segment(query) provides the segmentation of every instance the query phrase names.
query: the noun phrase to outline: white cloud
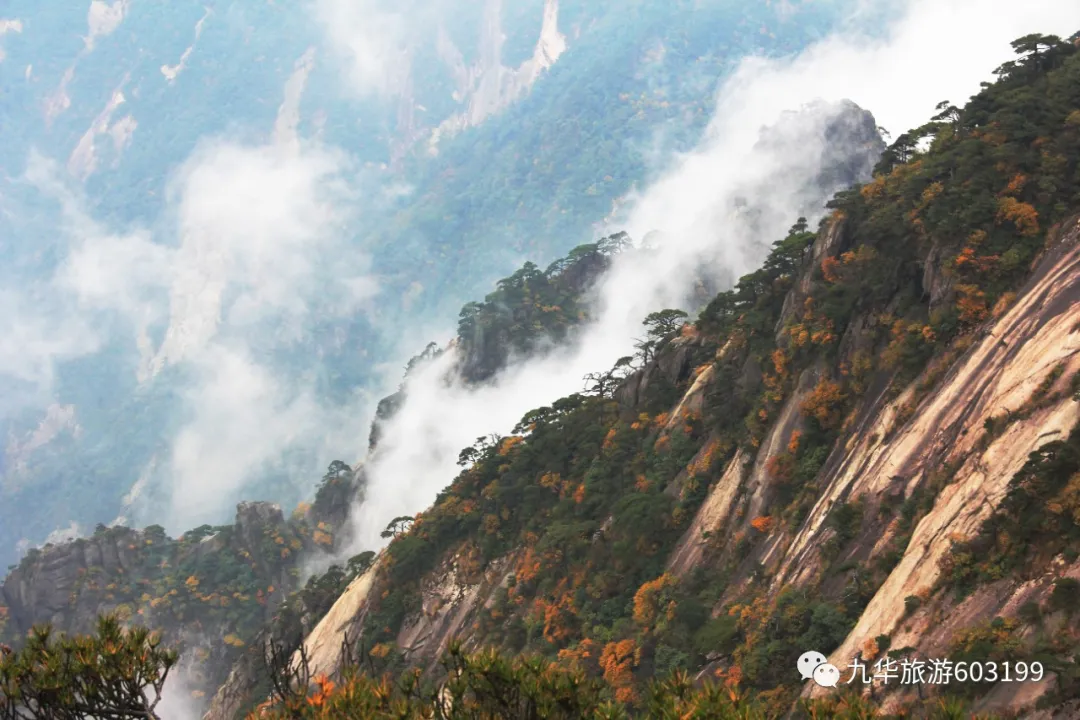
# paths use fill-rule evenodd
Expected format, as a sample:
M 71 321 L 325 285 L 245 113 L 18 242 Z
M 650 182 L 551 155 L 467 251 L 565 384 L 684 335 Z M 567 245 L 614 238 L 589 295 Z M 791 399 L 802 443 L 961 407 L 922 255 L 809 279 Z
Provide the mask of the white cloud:
M 200 720 L 203 714 L 200 710 L 201 703 L 193 698 L 191 693 L 193 686 L 191 679 L 192 675 L 202 669 L 195 666 L 197 662 L 193 653 L 189 653 L 181 656 L 178 664 L 169 675 L 163 688 L 159 704 L 155 709 L 158 716 L 175 720 Z M 154 697 L 152 688 L 147 688 L 147 695 L 150 699 Z M 205 644 L 211 641 L 205 638 L 200 638 Z
M 749 60 L 744 62 L 730 90 L 754 96 L 758 115 L 765 116 L 818 97 L 829 99 L 848 98 L 874 112 L 880 124 L 895 134 L 925 123 L 938 101 L 948 99 L 960 105 L 979 90 L 979 82 L 992 80 L 991 71 L 1011 56 L 1010 41 L 1031 32 L 1056 33 L 1066 37 L 1080 28 L 1080 6 L 1055 0 L 1032 0 L 1017 14 L 1005 0 L 915 0 L 907 2 L 907 10 L 887 31 L 883 42 L 861 35 L 836 34 L 787 60 Z M 723 104 L 713 120 L 729 132 L 738 113 L 730 113 L 734 100 Z M 866 3 L 878 7 L 880 0 Z
M 162 317 L 161 306 L 162 283 L 171 278 L 173 255 L 168 248 L 154 242 L 144 230 L 127 235 L 102 234 L 83 238 L 75 244 L 56 277 L 56 283 L 72 292 L 87 306 L 121 311 L 137 322 L 137 326 L 141 327 Z
M 48 285 L 49 294 L 60 302 L 45 313 L 23 296 L 0 290 L 0 318 L 7 322 L 0 337 L 0 374 L 38 384 L 47 397 L 57 362 L 94 352 L 105 337 L 94 319 L 97 311 L 113 311 L 128 319 L 141 338 L 154 323 L 169 322 L 159 357 L 192 370 L 182 395 L 186 418 L 161 469 L 171 498 L 170 517 L 153 519 L 180 531 L 192 524 L 220 521 L 239 490 L 268 469 L 280 469 L 289 453 L 306 452 L 308 462 L 295 473 L 306 489 L 331 456 L 358 445 L 367 420 L 358 399 L 344 408 L 323 404 L 302 375 L 277 369 L 256 354 L 280 347 L 315 318 L 347 317 L 362 310 L 377 290 L 376 281 L 363 273 L 367 259 L 356 251 L 348 252 L 340 230 L 352 194 L 341 174 L 344 163 L 338 152 L 323 147 L 285 148 L 273 145 L 242 145 L 221 141 L 205 144 L 177 171 L 171 186 L 171 214 L 182 244 L 172 248 L 145 228 L 114 234 L 90 217 L 78 190 L 67 186 L 55 163 L 34 157 L 29 165 L 28 180 L 60 204 L 69 251 Z
M 24 401 L 34 398 L 41 400 L 48 397 L 55 375 L 55 363 L 95 351 L 100 345 L 100 339 L 83 318 L 64 318 L 58 316 L 48 298 L 38 294 L 23 293 L 12 289 L 0 288 L 0 375 L 16 380 L 25 386 L 27 396 Z M 5 397 L 5 411 L 23 405 L 12 397 Z
M 352 404 L 347 412 L 321 403 L 299 367 L 281 371 L 259 353 L 288 345 L 314 321 L 348 316 L 362 310 L 377 290 L 377 282 L 366 274 L 367 258 L 347 245 L 342 229 L 349 219 L 353 193 L 344 177 L 345 157 L 330 148 L 289 143 L 255 146 L 219 143 L 203 145 L 178 173 L 171 187 L 181 244 L 175 254 L 169 324 L 155 367 L 185 361 L 197 374 L 184 400 L 191 417 L 176 439 L 166 470 L 172 493 L 170 525 L 179 528 L 216 519 L 242 488 L 269 469 L 295 470 L 286 459 L 298 451 L 310 459 L 296 479 L 307 487 L 331 454 L 356 445 L 363 409 Z
M 86 50 L 92 50 L 97 38 L 106 36 L 114 32 L 122 21 L 128 9 L 129 0 L 115 0 L 111 3 L 101 0 L 92 0 L 87 15 L 88 35 L 85 39 Z
M 209 515 L 207 508 L 218 509 L 221 498 L 229 498 L 269 461 L 280 456 L 283 446 L 318 423 L 319 405 L 304 392 L 295 394 L 281 378 L 255 363 L 244 349 L 216 346 L 200 355 L 196 363 L 198 378 L 184 400 L 195 416 L 182 430 L 173 445 L 170 468 L 173 479 L 170 521 L 178 527 L 192 526 Z
M 184 423 L 157 462 L 154 483 L 166 482 L 165 488 L 148 488 L 135 511 L 163 496 L 175 502 L 171 516 L 151 519 L 182 531 L 188 523 L 220 522 L 241 489 L 268 470 L 283 471 L 307 490 L 328 461 L 361 446 L 367 421 L 362 398 L 324 400 L 315 391 L 318 357 L 310 357 L 310 366 L 277 357 L 314 324 L 329 323 L 366 311 L 378 288 L 366 255 L 351 245 L 346 229 L 353 219 L 358 196 L 347 155 L 334 148 L 304 141 L 296 133 L 300 84 L 294 83 L 283 109 L 291 126 L 268 143 L 243 143 L 223 138 L 203 141 L 169 179 L 165 213 L 151 226 L 114 230 L 96 221 L 82 192 L 54 163 L 32 154 L 25 179 L 43 196 L 59 204 L 58 228 L 63 258 L 42 291 L 51 302 L 43 306 L 24 293 L 0 291 L 0 375 L 38 386 L 41 403 L 49 398 L 57 365 L 70 358 L 93 353 L 120 328 L 130 329 L 146 363 L 141 378 L 147 382 L 168 363 L 184 365 L 177 419 Z M 101 324 L 102 312 L 129 322 Z M 157 348 L 151 336 L 164 332 Z M 298 73 L 310 63 L 302 59 Z
M 357 445 L 369 418 L 362 409 L 364 398 L 357 398 L 343 406 L 328 406 L 317 398 L 304 381 L 291 373 L 277 371 L 254 360 L 249 347 L 217 343 L 192 362 L 198 376 L 183 398 L 192 416 L 175 439 L 166 471 L 170 481 L 169 516 L 161 521 L 177 532 L 202 523 L 217 521 L 248 485 L 270 470 L 287 472 L 302 493 L 310 490 L 313 480 L 332 458 Z
M 393 93 L 408 73 L 408 60 L 406 42 L 409 25 L 417 22 L 416 18 L 407 18 L 401 14 L 385 11 L 379 0 L 315 0 L 315 15 L 323 27 L 334 51 L 346 63 L 352 88 L 361 95 Z
M 75 539 L 81 535 L 80 527 L 77 523 L 73 522 L 66 528 L 58 528 L 52 532 L 46 537 L 45 544 L 62 544 Z
M 158 366 L 176 362 L 213 339 L 222 323 L 248 327 L 272 319 L 281 323 L 279 333 L 296 334 L 307 310 L 310 297 L 319 289 L 322 266 L 342 241 L 337 233 L 348 217 L 346 206 L 351 193 L 341 174 L 344 158 L 332 149 L 314 145 L 301 152 L 274 145 L 241 145 L 228 142 L 215 142 L 202 145 L 183 166 L 172 183 L 181 245 L 176 256 L 176 276 L 171 288 L 171 324 L 159 355 Z M 345 257 L 337 269 L 350 266 L 350 258 Z
M 9 32 L 14 33 L 21 33 L 23 30 L 23 26 L 21 20 L 17 19 L 8 19 L 0 18 L 0 39 Z M 6 56 L 3 47 L 0 45 L 0 62 L 3 62 Z
M 172 250 L 156 242 L 148 230 L 138 228 L 127 234 L 112 233 L 92 218 L 80 193 L 65 183 L 55 162 L 32 153 L 26 172 L 26 179 L 46 196 L 58 202 L 61 208 L 59 232 L 68 240 L 67 254 L 50 280 L 50 294 L 65 305 L 55 307 L 55 314 L 71 321 L 80 320 L 88 325 L 92 323 L 91 312 L 97 310 L 116 310 L 136 322 L 138 328 L 161 318 L 161 291 L 170 281 L 173 266 Z M 92 351 L 96 344 L 90 344 L 86 352 Z
M 753 149 L 761 128 L 784 112 L 820 98 L 833 101 L 848 97 L 874 113 L 879 123 L 896 132 L 924 123 L 939 100 L 965 101 L 1010 53 L 1009 41 L 1031 31 L 1068 35 L 1080 26 L 1080 5 L 1049 0 L 1031 0 L 1020 14 L 1004 0 L 912 0 L 879 40 L 848 30 L 829 37 L 794 57 L 782 60 L 746 59 L 720 90 L 715 115 L 699 148 L 678 161 L 670 172 L 631 202 L 626 227 L 637 240 L 653 229 L 662 229 L 668 239 L 646 263 L 628 254 L 603 281 L 598 319 L 586 332 L 578 347 L 505 371 L 495 386 L 469 391 L 456 384 L 446 388 L 439 378 L 453 360 L 450 353 L 413 378 L 408 399 L 382 436 L 379 453 L 369 462 L 367 499 L 354 513 L 358 535 L 354 547 L 376 547 L 385 542 L 377 535 L 391 517 L 423 511 L 458 472 L 456 461 L 459 450 L 491 432 L 508 432 L 526 411 L 581 389 L 584 374 L 607 367 L 630 350 L 646 312 L 682 301 L 702 259 L 718 257 L 737 272 L 744 272 L 760 261 L 760 253 L 752 250 L 781 237 L 802 203 L 799 180 L 813 176 L 813 165 L 821 160 L 822 145 L 808 143 L 799 157 L 766 157 Z M 728 209 L 736 196 L 754 186 L 769 188 L 766 199 L 774 212 L 756 233 L 732 219 Z

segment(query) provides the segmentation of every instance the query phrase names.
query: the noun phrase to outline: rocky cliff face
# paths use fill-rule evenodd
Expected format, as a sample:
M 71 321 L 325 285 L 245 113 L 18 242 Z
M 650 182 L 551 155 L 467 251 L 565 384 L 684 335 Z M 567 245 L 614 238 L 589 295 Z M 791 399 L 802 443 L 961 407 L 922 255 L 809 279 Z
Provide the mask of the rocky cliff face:
M 955 637 L 997 616 L 1014 623 L 1024 603 L 1047 603 L 1060 578 L 1080 578 L 1080 563 L 1055 554 L 1020 577 L 1002 578 L 959 600 L 941 585 L 942 565 L 957 542 L 976 536 L 1034 450 L 1067 437 L 1080 418 L 1075 391 L 1080 362 L 1080 218 L 1063 224 L 1008 311 L 984 326 L 929 393 L 916 390 L 942 369 L 933 366 L 897 394 L 877 386 L 849 416 L 850 432 L 832 450 L 818 478 L 814 501 L 799 525 L 766 535 L 731 575 L 713 612 L 725 613 L 733 601 L 752 595 L 762 604 L 794 589 L 845 588 L 843 567 L 892 565 L 829 661 L 845 669 L 856 655 L 870 664 L 889 648 L 903 648 L 905 656 L 948 656 Z M 739 449 L 716 473 L 698 510 L 665 562 L 667 572 L 676 577 L 715 572 L 743 537 L 762 534 L 753 520 L 767 516 L 777 493 L 769 459 L 784 452 L 806 423 L 800 410 L 820 380 L 821 368 L 805 370 L 757 449 Z M 393 640 L 409 662 L 431 666 L 453 637 L 482 645 L 489 611 L 513 581 L 529 548 L 520 547 L 477 570 L 463 550 L 452 552 L 420 581 L 417 610 L 407 614 Z M 660 433 L 673 430 L 678 419 L 700 413 L 707 402 L 707 389 L 715 380 L 712 366 L 691 377 L 692 362 L 701 360 L 700 341 L 681 337 L 621 385 L 616 396 L 626 412 L 634 412 L 657 382 L 684 388 Z M 332 673 L 340 666 L 342 638 L 358 638 L 386 580 L 378 565 L 353 583 L 305 643 L 318 672 Z M 807 269 L 785 299 L 790 308 L 805 295 L 812 268 L 843 250 L 843 219 L 827 224 L 807 257 Z M 1031 707 L 1054 686 L 1017 684 L 997 688 L 979 700 L 978 710 L 1013 711 Z M 908 530 L 892 511 L 898 504 L 936 492 L 927 512 Z M 836 542 L 840 532 L 829 517 L 841 506 L 858 507 L 857 531 Z M 874 695 L 892 712 L 915 700 L 915 692 L 879 687 Z M 674 489 L 715 449 L 716 437 L 709 437 L 672 483 Z M 1068 615 L 1061 610 L 1047 620 L 1063 632 L 1074 632 Z M 1017 418 L 999 433 L 986 430 L 994 418 Z M 952 473 L 943 481 L 942 467 Z
M 295 584 L 295 568 L 281 557 L 274 540 L 292 535 L 278 506 L 268 503 L 242 503 L 237 509 L 235 524 L 173 540 L 158 528 L 138 530 L 123 527 L 101 528 L 95 535 L 31 552 L 6 578 L 0 590 L 0 600 L 8 609 L 4 635 L 15 642 L 34 625 L 51 623 L 54 628 L 70 633 L 91 632 L 99 614 L 117 613 L 126 621 L 161 630 L 166 641 L 184 649 L 180 670 L 196 700 L 215 690 L 253 630 L 269 621 L 272 610 Z
M 952 636 L 980 619 L 1016 616 L 1023 602 L 1046 600 L 1056 578 L 1078 576 L 1080 567 L 1057 556 L 1035 571 L 1033 580 L 1004 579 L 958 603 L 939 584 L 942 563 L 956 541 L 974 537 L 1008 492 L 1009 484 L 1035 450 L 1053 441 L 1066 439 L 1080 418 L 1080 405 L 1071 389 L 1080 366 L 1080 220 L 1072 219 L 1052 238 L 1052 246 L 1009 311 L 981 331 L 979 338 L 931 393 L 912 408 L 917 380 L 897 398 L 871 397 L 858 415 L 857 428 L 832 454 L 819 480 L 820 493 L 798 532 L 777 534 L 761 549 L 759 560 L 769 575 L 770 593 L 777 594 L 788 587 L 815 587 L 826 575 L 830 562 L 821 555 L 837 532 L 827 521 L 831 510 L 850 502 L 859 505 L 861 530 L 838 559 L 841 563 L 872 564 L 896 549 L 901 524 L 888 511 L 889 503 L 938 490 L 932 508 L 914 527 L 895 566 L 873 596 L 843 643 L 829 656 L 832 663 L 845 669 L 857 654 L 870 663 L 879 653 L 865 651 L 868 641 L 886 635 L 894 648 L 908 648 L 923 657 L 947 657 Z M 747 532 L 753 509 L 742 523 L 730 523 L 736 495 L 769 484 L 763 464 L 748 465 L 737 455 L 716 484 L 682 543 L 689 548 L 700 534 Z M 1017 710 L 1031 705 L 1050 685 L 1035 688 L 1018 685 L 986 697 L 984 709 Z M 762 447 L 765 454 L 788 443 L 796 429 L 779 421 Z M 994 418 L 1023 415 L 998 434 L 985 430 Z M 693 564 L 692 550 L 680 549 L 672 564 L 684 571 Z M 943 467 L 954 470 L 945 487 L 931 488 Z M 786 405 L 796 409 L 806 396 L 798 391 Z M 897 692 L 885 707 L 895 711 L 904 697 Z M 918 611 L 910 612 L 911 596 L 921 599 Z M 735 596 L 741 587 L 734 585 L 727 592 Z
M 238 505 L 233 525 L 199 528 L 173 540 L 156 526 L 140 530 L 120 526 L 99 528 L 93 536 L 31 550 L 0 586 L 0 640 L 16 645 L 32 626 L 47 623 L 66 633 L 92 633 L 98 615 L 113 612 L 129 623 L 145 625 L 161 631 L 165 641 L 182 650 L 179 672 L 197 707 L 211 696 L 224 681 L 234 664 L 248 656 L 245 646 L 257 643 L 263 628 L 271 627 L 283 602 L 298 586 L 301 563 L 335 549 L 348 506 L 354 501 L 363 479 L 342 463 L 334 463 L 311 507 L 302 507 L 287 520 L 278 504 L 248 501 Z M 250 663 L 248 675 L 254 677 L 264 670 L 260 663 Z
M 758 691 L 780 712 L 804 692 L 793 663 L 802 651 L 818 648 L 836 665 L 929 657 L 1006 661 L 1039 659 L 1049 670 L 1044 683 L 975 684 L 949 691 L 972 701 L 971 710 L 1013 713 L 1040 707 L 1041 717 L 1070 717 L 1078 694 L 1080 521 L 1080 216 L 1067 214 L 1079 196 L 1080 63 L 1071 45 L 1054 43 L 1048 57 L 1028 56 L 962 110 L 950 111 L 889 147 L 870 182 L 839 194 L 816 233 L 800 222 L 772 250 L 761 268 L 712 300 L 695 323 L 658 339 L 654 354 L 638 357 L 613 394 L 575 395 L 527 414 L 516 435 L 474 452 L 475 461 L 348 592 L 306 641 L 322 672 L 339 669 L 341 640 L 379 647 L 386 670 L 415 664 L 431 669 L 450 639 L 517 652 L 537 652 L 591 669 L 611 683 L 618 698 L 633 699 L 635 681 L 679 667 Z M 886 711 L 918 710 L 924 692 L 876 683 L 863 689 Z M 1013 113 L 1034 103 L 1048 110 L 1035 140 Z
M 488 0 L 485 5 L 483 25 L 480 36 L 480 53 L 475 63 L 467 66 L 461 53 L 445 33 L 439 35 L 438 46 L 440 56 L 450 69 L 456 83 L 454 98 L 465 105 L 464 110 L 447 118 L 434 130 L 430 142 L 433 151 L 439 141 L 469 127 L 477 126 L 490 116 L 508 106 L 528 91 L 545 70 L 551 68 L 566 49 L 566 39 L 558 27 L 558 0 L 545 0 L 541 32 L 532 56 L 515 69 L 503 66 L 502 51 L 504 40 L 502 24 L 502 0 Z
M 145 532 L 119 528 L 112 532 L 58 546 L 48 546 L 42 551 L 28 554 L 29 562 L 24 562 L 10 573 L 0 591 L 0 596 L 8 610 L 6 632 L 18 636 L 37 623 L 52 623 L 81 632 L 89 632 L 100 609 L 109 605 L 104 598 L 79 597 L 78 586 L 91 568 L 98 568 L 108 576 L 115 576 L 134 569 L 138 564 L 136 552 L 146 544 Z

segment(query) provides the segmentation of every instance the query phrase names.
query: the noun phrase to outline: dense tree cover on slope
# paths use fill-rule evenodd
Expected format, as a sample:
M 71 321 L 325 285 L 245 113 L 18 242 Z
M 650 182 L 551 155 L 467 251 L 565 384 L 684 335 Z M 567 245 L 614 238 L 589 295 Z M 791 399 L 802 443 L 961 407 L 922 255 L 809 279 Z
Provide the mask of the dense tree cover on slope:
M 97 609 L 113 611 L 123 621 L 157 627 L 205 672 L 206 685 L 197 693 L 208 695 L 230 665 L 244 654 L 254 653 L 266 635 L 295 648 L 349 583 L 371 561 L 372 553 L 363 553 L 296 586 L 302 560 L 333 550 L 348 519 L 349 509 L 363 493 L 363 475 L 341 461 L 333 461 L 321 479 L 312 502 L 301 504 L 290 517 L 258 526 L 258 537 L 245 537 L 239 525 L 201 526 L 174 540 L 156 525 L 139 532 L 123 527 L 99 527 L 92 538 L 30 551 L 13 570 L 11 587 L 24 580 L 35 582 L 37 565 L 66 553 L 80 558 L 91 544 L 115 545 L 125 552 L 123 568 L 94 564 L 81 570 L 66 600 L 68 611 L 56 629 L 71 632 L 89 632 Z M 467 380 L 476 381 L 502 367 L 512 354 L 532 354 L 566 340 L 571 328 L 586 318 L 586 296 L 598 276 L 609 267 L 613 255 L 627 248 L 627 236 L 619 234 L 579 247 L 541 272 L 530 264 L 500 282 L 483 303 L 472 303 L 462 311 L 462 327 L 458 342 L 466 359 L 461 371 Z M 375 445 L 381 425 L 401 403 L 410 374 L 442 352 L 432 343 L 407 364 L 402 390 L 381 402 L 370 440 Z M 0 590 L 0 641 L 21 644 L 27 618 L 12 616 Z M 184 638 L 217 632 L 226 642 L 215 643 L 211 653 Z
M 492 377 L 512 360 L 535 356 L 569 339 L 571 330 L 588 319 L 590 293 L 595 282 L 609 267 L 614 255 L 627 249 L 630 241 L 626 233 L 617 233 L 595 242 L 578 246 L 543 271 L 530 261 L 510 276 L 497 281 L 495 290 L 482 301 L 467 303 L 460 311 L 456 341 L 461 359 L 457 371 L 459 378 L 470 383 L 481 382 Z M 443 353 L 434 343 L 429 343 L 425 350 L 409 360 L 399 391 L 379 401 L 369 437 L 369 448 L 374 449 L 386 423 L 404 402 L 410 374 Z
M 463 357 L 462 377 L 469 381 L 482 381 L 504 367 L 509 357 L 534 355 L 543 346 L 566 341 L 569 330 L 586 319 L 589 305 L 587 293 L 594 281 L 609 267 L 612 255 L 628 248 L 629 239 L 624 232 L 593 243 L 579 246 L 543 271 L 530 262 L 509 277 L 499 281 L 494 292 L 486 296 L 482 303 L 470 302 L 463 307 L 459 316 L 458 335 Z
M 708 419 L 693 415 L 674 419 L 657 410 L 628 416 L 607 390 L 593 393 L 575 395 L 529 413 L 510 437 L 476 446 L 462 456 L 473 463 L 406 532 L 390 545 L 385 581 L 388 593 L 367 618 L 365 637 L 375 645 L 387 644 L 382 663 L 394 668 L 393 638 L 406 615 L 417 610 L 419 581 L 437 567 L 441 548 L 456 548 L 459 567 L 476 574 L 495 559 L 510 555 L 514 560 L 512 579 L 469 632 L 509 652 L 543 652 L 608 680 L 619 702 L 638 699 L 637 678 L 701 665 L 710 653 L 734 648 L 740 629 L 732 617 L 708 618 L 717 587 L 702 588 L 664 574 L 664 561 L 705 494 L 704 480 L 748 432 L 736 413 L 727 437 L 717 436 L 683 480 L 672 483 L 706 442 Z M 779 244 L 763 270 L 739 284 L 740 301 L 760 309 L 762 327 L 774 327 L 798 262 L 813 237 L 801 223 Z M 650 318 L 657 331 L 653 367 L 676 345 L 690 350 L 686 371 L 652 384 L 649 392 L 664 395 L 658 406 L 667 406 L 692 377 L 691 367 L 712 357 L 717 346 L 690 326 L 672 333 L 663 323 L 675 314 Z M 836 645 L 848 628 L 843 613 L 793 596 L 789 615 L 805 618 L 805 627 L 792 634 L 818 633 L 811 638 Z
M 377 597 L 366 617 L 364 638 L 379 647 L 377 670 L 396 670 L 408 665 L 394 643 L 404 620 L 418 614 L 422 584 L 452 556 L 461 583 L 475 583 L 496 561 L 510 563 L 510 579 L 463 632 L 472 642 L 512 653 L 535 653 L 605 680 L 614 699 L 641 707 L 644 679 L 679 669 L 712 668 L 727 684 L 753 690 L 774 711 L 789 706 L 797 692 L 787 668 L 803 646 L 828 652 L 840 643 L 906 546 L 910 530 L 934 503 L 931 491 L 882 512 L 894 513 L 900 532 L 887 552 L 872 564 L 845 563 L 866 519 L 859 503 L 838 504 L 828 522 L 835 532 L 823 554 L 833 562 L 824 586 L 766 594 L 756 554 L 767 537 L 798 529 L 818 491 L 814 481 L 872 384 L 901 390 L 917 377 L 915 403 L 970 343 L 978 323 L 1004 312 L 1050 230 L 1080 204 L 1080 59 L 1074 46 L 1051 37 L 1018 39 L 1016 59 L 962 109 L 944 102 L 936 119 L 893 142 L 871 182 L 836 196 L 832 214 L 816 234 L 801 221 L 774 248 L 761 268 L 716 297 L 696 320 L 656 347 L 654 357 L 638 356 L 636 376 L 654 378 L 631 409 L 600 387 L 528 413 L 510 437 L 492 439 L 462 454 L 466 469 L 388 550 Z M 767 459 L 770 478 L 760 516 L 736 518 L 735 532 L 712 540 L 707 573 L 666 574 L 664 563 L 705 495 L 707 484 L 739 447 L 754 453 L 800 379 L 816 378 L 799 405 L 799 428 L 783 451 Z M 705 408 L 672 417 L 664 413 L 700 373 L 712 372 Z M 828 235 L 836 248 L 812 266 L 807 248 Z M 739 597 L 723 597 L 729 578 L 751 578 Z M 798 277 L 809 277 L 807 287 L 795 288 Z

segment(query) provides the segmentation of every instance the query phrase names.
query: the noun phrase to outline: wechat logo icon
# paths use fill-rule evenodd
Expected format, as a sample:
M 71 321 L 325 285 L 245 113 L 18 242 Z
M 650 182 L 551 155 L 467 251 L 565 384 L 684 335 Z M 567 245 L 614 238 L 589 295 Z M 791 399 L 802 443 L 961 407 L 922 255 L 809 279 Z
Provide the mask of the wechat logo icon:
M 813 673 L 813 679 L 820 687 L 836 687 L 840 676 L 839 669 L 833 665 L 828 663 L 824 663 L 817 666 Z
M 826 664 L 827 659 L 822 653 L 815 651 L 809 651 L 803 653 L 798 659 L 797 664 L 797 668 L 803 680 L 814 678 L 814 670 L 820 665 Z

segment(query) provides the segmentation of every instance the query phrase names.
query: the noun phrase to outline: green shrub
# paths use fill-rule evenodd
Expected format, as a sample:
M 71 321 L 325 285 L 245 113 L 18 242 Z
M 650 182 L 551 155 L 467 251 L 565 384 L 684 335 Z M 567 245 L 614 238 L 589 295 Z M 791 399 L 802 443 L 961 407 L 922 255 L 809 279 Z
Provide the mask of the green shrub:
M 700 656 L 705 657 L 714 652 L 723 655 L 729 654 L 734 650 L 737 643 L 738 632 L 734 618 L 724 614 L 705 623 L 694 634 L 692 642 L 693 648 Z

